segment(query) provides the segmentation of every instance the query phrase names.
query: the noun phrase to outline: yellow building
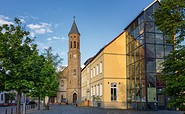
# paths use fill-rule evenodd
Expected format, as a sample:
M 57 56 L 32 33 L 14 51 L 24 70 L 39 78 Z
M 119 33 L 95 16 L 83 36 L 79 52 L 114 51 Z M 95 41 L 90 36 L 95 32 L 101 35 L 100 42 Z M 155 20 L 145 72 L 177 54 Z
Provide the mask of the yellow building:
M 93 57 L 89 59 L 85 62 L 85 67 L 82 69 L 81 74 L 81 93 L 82 95 L 81 100 L 89 100 L 91 106 L 96 106 L 94 107 L 100 106 L 103 108 L 111 108 L 126 109 L 127 105 L 126 104 L 126 47 L 126 34 L 127 33 L 123 32 L 113 40 L 105 46 Z

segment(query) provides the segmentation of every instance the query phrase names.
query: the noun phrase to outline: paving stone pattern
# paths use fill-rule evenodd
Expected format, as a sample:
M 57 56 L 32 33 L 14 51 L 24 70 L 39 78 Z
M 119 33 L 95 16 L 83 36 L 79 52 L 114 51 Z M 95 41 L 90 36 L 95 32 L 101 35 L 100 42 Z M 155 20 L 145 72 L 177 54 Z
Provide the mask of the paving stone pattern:
M 78 107 L 71 105 L 51 105 L 50 108 L 50 110 L 34 110 L 30 111 L 32 110 L 27 111 L 27 114 L 181 114 L 185 113 L 185 112 L 179 111 L 170 111 L 166 110 L 154 111 L 145 111 L 129 110 L 122 110 L 110 109 L 106 109 L 90 107 Z

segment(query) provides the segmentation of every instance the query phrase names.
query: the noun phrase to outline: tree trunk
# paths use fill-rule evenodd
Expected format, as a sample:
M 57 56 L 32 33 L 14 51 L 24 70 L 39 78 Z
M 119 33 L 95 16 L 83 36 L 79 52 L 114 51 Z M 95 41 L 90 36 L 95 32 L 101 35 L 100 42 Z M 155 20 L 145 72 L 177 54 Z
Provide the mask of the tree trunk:
M 176 40 L 176 34 L 174 34 L 174 50 L 176 50 L 177 41 Z
M 44 96 L 43 106 L 45 107 L 46 105 L 45 98 Z
M 16 114 L 21 114 L 21 102 L 20 104 L 21 96 L 21 92 L 17 92 L 17 103 L 16 110 Z

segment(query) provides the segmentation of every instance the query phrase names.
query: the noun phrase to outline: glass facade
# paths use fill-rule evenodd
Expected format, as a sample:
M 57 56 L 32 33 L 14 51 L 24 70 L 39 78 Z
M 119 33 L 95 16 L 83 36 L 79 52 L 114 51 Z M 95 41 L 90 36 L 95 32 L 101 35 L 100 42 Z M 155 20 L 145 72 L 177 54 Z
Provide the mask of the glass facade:
M 162 67 L 161 63 L 164 61 L 164 56 L 169 54 L 168 53 L 173 49 L 173 45 L 167 44 L 165 41 L 165 37 L 162 32 L 158 30 L 153 21 L 153 19 L 152 15 L 155 10 L 159 5 L 159 4 L 160 3 L 156 2 L 154 4 L 149 7 L 144 11 L 126 28 L 127 34 L 126 38 L 127 40 L 127 100 L 128 108 L 137 109 L 156 110 L 158 106 L 158 103 L 164 105 L 165 97 L 157 90 L 161 90 L 161 88 L 163 88 L 162 84 L 158 85 L 158 81 L 157 76 L 160 75 L 160 74 Z

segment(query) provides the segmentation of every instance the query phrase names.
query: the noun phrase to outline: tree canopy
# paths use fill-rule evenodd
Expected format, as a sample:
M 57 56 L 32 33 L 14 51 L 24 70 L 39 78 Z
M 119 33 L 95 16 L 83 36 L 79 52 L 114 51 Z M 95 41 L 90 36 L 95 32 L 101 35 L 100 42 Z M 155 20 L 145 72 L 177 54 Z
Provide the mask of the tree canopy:
M 51 58 L 48 57 L 43 55 L 40 55 L 37 48 L 37 45 L 33 43 L 34 39 L 29 38 L 29 32 L 25 30 L 25 29 L 22 25 L 21 21 L 19 19 L 15 18 L 15 24 L 8 25 L 6 24 L 0 26 L 0 82 L 0 91 L 8 91 L 15 90 L 17 93 L 17 108 L 16 114 L 20 114 L 20 102 L 21 94 L 31 93 L 33 95 L 38 95 L 38 97 L 45 96 L 50 96 L 54 94 L 55 91 L 55 95 L 58 87 L 58 85 L 56 71 L 55 63 L 53 62 L 60 62 L 54 60 L 58 59 L 58 55 L 56 58 L 51 52 L 49 53 Z
M 158 9 L 154 12 L 155 23 L 158 27 L 158 29 L 162 31 L 165 35 L 168 35 L 169 40 L 167 40 L 171 43 L 174 43 L 174 36 L 175 34 L 177 43 L 176 41 L 175 43 L 179 44 L 180 43 L 184 40 L 185 34 L 185 1 L 183 0 L 162 0 L 161 3 L 161 4 Z
M 171 51 L 169 55 L 165 57 L 165 61 L 163 63 L 164 69 L 163 69 L 160 77 L 163 81 L 165 85 L 164 92 L 164 94 L 168 96 L 170 100 L 169 101 L 168 105 L 170 108 L 177 107 L 182 108 L 180 109 L 185 109 L 185 104 L 184 106 L 185 100 L 185 71 L 185 46 L 183 45 L 185 36 L 185 1 L 183 0 L 162 0 L 160 5 L 158 9 L 154 12 L 155 23 L 158 27 L 158 29 L 162 31 L 164 35 L 168 36 L 167 42 L 174 45 L 175 49 Z

